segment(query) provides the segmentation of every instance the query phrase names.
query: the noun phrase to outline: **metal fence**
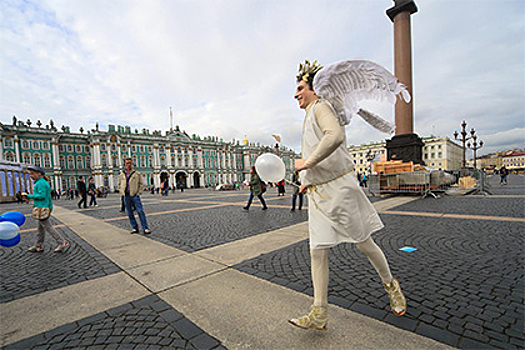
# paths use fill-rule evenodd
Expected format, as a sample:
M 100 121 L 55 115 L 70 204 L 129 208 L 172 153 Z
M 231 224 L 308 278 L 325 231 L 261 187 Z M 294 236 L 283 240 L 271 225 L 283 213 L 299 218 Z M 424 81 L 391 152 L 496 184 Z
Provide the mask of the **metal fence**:
M 443 193 L 457 180 L 454 176 L 443 171 L 418 171 L 414 172 L 409 172 L 390 174 L 371 175 L 370 180 L 370 187 L 369 191 L 371 195 L 392 194 L 419 195 L 425 197 L 429 195 L 437 198 L 437 194 Z

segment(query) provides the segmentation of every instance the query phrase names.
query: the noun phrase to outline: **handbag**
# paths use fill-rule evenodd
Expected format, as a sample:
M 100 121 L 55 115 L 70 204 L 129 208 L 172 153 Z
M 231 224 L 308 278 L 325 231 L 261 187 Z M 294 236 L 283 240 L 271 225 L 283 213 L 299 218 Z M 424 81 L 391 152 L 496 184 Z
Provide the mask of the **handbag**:
M 51 209 L 49 208 L 44 208 L 34 207 L 31 214 L 32 218 L 36 219 L 37 220 L 45 220 L 49 218 L 51 214 Z

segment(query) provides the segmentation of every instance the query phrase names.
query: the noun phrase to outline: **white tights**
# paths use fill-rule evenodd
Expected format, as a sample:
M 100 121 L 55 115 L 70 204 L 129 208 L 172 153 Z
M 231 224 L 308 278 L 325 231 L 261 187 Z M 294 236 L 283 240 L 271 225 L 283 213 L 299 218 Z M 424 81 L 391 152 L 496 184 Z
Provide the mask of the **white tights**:
M 321 306 L 326 307 L 328 304 L 328 292 L 329 274 L 328 253 L 328 249 L 311 249 L 311 271 L 314 290 L 314 306 Z M 392 279 L 392 276 L 386 259 L 382 251 L 375 243 L 371 237 L 366 240 L 356 244 L 359 250 L 365 254 L 380 276 L 383 283 L 390 283 Z

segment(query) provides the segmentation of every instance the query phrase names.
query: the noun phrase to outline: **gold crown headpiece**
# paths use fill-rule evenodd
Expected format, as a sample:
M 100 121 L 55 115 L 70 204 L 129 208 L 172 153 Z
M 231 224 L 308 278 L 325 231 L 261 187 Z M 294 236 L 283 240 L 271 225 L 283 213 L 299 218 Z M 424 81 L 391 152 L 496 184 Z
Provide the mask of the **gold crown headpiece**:
M 311 85 L 312 84 L 313 78 L 316 73 L 323 68 L 316 60 L 312 63 L 311 63 L 307 60 L 305 60 L 304 64 L 300 64 L 299 68 L 299 72 L 297 76 L 296 75 L 297 81 L 297 82 L 304 81 L 310 84 Z

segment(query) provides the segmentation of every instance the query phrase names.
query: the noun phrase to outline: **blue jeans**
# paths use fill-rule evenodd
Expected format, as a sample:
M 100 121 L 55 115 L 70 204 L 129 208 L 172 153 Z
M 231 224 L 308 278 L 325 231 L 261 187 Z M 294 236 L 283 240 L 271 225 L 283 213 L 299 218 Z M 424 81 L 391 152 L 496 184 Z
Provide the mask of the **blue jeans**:
M 245 208 L 249 208 L 251 204 L 254 197 L 254 195 L 253 190 L 250 191 L 250 195 L 248 201 L 248 202 Z M 264 209 L 265 208 L 267 207 L 264 198 L 262 196 L 262 194 L 261 194 L 257 196 L 259 199 Z
M 148 226 L 145 213 L 144 213 L 141 201 L 139 196 L 132 196 L 126 195 L 122 198 L 124 198 L 124 203 L 131 225 L 133 229 L 138 231 L 139 227 L 134 215 L 133 210 L 133 206 L 138 214 L 143 230 L 149 229 Z
M 292 210 L 295 210 L 296 202 L 297 197 L 299 197 L 299 210 L 302 210 L 303 202 L 303 198 L 304 194 L 302 193 L 298 193 L 300 194 L 293 194 L 292 197 Z

